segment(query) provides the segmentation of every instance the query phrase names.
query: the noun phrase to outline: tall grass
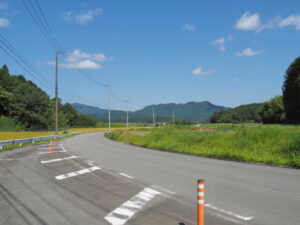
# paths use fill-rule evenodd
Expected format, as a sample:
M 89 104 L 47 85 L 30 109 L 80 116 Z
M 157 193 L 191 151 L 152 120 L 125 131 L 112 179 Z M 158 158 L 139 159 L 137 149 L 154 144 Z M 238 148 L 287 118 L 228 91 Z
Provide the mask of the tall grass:
M 193 127 L 171 127 L 159 128 L 150 130 L 148 135 L 141 136 L 135 135 L 131 132 L 121 131 L 117 131 L 106 135 L 112 139 L 136 145 L 163 150 L 203 156 L 224 159 L 243 161 L 257 162 L 269 164 L 285 165 L 295 167 L 300 167 L 300 126 L 271 125 L 251 124 L 233 125 L 235 124 L 221 124 L 219 125 L 203 125 L 198 130 Z M 204 129 L 210 129 L 209 132 Z

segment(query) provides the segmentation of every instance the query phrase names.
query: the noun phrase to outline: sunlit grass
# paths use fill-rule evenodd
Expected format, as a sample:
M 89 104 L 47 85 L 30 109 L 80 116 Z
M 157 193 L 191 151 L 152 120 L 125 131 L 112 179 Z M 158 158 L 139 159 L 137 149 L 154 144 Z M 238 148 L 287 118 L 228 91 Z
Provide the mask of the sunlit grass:
M 232 124 L 210 124 L 197 127 L 172 127 L 160 128 L 151 130 L 148 134 L 143 136 L 134 134 L 134 132 L 117 131 L 106 135 L 112 139 L 136 145 L 163 150 L 209 157 L 223 159 L 256 162 L 271 164 L 284 165 L 300 167 L 300 126 L 271 125 L 251 124 L 242 124 L 238 125 Z M 206 129 L 212 129 L 213 131 L 206 131 Z
M 52 132 L 0 132 L 0 141 L 7 140 L 21 139 L 37 137 L 46 136 L 51 136 L 55 134 L 55 133 L 51 131 Z M 62 133 L 61 131 L 60 133 Z
M 45 136 L 51 136 L 55 134 L 55 132 L 53 131 L 48 131 L 46 132 L 0 132 L 0 141 L 8 140 L 12 140 L 29 138 Z M 78 132 L 82 133 L 99 132 L 108 131 L 108 128 L 73 128 L 66 131 L 60 131 L 59 134 L 68 133 L 73 133 Z M 111 130 L 114 130 L 123 129 L 125 128 L 111 128 Z

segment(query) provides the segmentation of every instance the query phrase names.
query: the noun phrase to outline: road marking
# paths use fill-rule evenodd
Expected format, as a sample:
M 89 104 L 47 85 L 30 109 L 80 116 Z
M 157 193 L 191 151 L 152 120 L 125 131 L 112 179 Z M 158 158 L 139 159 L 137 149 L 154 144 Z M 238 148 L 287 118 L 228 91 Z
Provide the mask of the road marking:
M 119 173 L 119 175 L 123 176 L 130 179 L 134 179 L 135 178 L 131 176 L 124 173 Z
M 52 151 L 52 153 L 55 153 L 66 152 L 68 151 L 64 148 L 63 144 L 60 144 L 60 146 L 62 150 Z M 47 154 L 50 152 L 40 152 L 36 154 L 42 155 L 40 154 Z M 38 148 L 41 149 L 49 149 L 47 150 L 51 149 L 49 147 L 47 148 Z
M 159 192 L 149 188 L 145 188 L 145 189 L 124 203 L 119 207 L 114 210 L 106 216 L 103 218 L 113 225 L 122 225 L 126 223 L 130 218 L 146 205 L 146 203 L 150 201 L 152 199 L 157 195 L 162 194 Z
M 59 175 L 55 177 L 58 180 L 60 180 L 76 176 L 81 175 L 83 174 L 92 172 L 96 170 L 100 170 L 101 168 L 95 166 L 81 170 L 73 172 L 72 172 L 65 174 Z
M 77 158 L 77 156 L 73 155 L 73 156 L 62 158 L 54 159 L 45 161 L 41 161 L 42 164 L 55 162 L 60 161 L 71 159 Z
M 238 214 L 222 209 L 215 206 L 213 206 L 209 204 L 205 204 L 205 207 L 212 209 L 225 214 L 229 215 L 242 220 L 244 221 L 248 221 L 253 219 L 255 217 L 251 216 L 247 216 L 249 217 L 243 216 L 242 216 Z
M 57 153 L 66 152 L 64 151 L 61 150 L 57 151 L 52 151 L 52 153 Z M 40 152 L 36 154 L 42 155 L 40 154 L 49 154 L 49 152 Z
M 93 166 L 94 166 L 95 162 L 94 162 L 90 160 L 87 160 L 85 161 L 88 165 Z
M 154 185 L 150 185 L 153 187 L 162 191 L 164 191 L 170 194 L 174 195 L 177 193 L 172 191 L 171 191 L 167 189 Z

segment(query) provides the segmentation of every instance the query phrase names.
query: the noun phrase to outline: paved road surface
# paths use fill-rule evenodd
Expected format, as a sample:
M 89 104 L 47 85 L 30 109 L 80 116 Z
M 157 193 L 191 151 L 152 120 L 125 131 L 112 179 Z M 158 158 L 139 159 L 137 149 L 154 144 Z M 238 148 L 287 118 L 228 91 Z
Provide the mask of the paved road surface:
M 47 154 L 48 144 L 29 147 L 0 154 L 0 224 L 120 224 L 166 225 L 170 224 L 181 225 L 196 224 L 196 182 L 199 177 L 206 180 L 206 213 L 205 217 L 207 225 L 246 224 L 277 225 L 298 225 L 300 220 L 300 171 L 295 169 L 289 169 L 209 159 L 164 152 L 135 147 L 112 141 L 105 138 L 102 133 L 92 133 L 78 136 L 56 144 L 52 154 Z

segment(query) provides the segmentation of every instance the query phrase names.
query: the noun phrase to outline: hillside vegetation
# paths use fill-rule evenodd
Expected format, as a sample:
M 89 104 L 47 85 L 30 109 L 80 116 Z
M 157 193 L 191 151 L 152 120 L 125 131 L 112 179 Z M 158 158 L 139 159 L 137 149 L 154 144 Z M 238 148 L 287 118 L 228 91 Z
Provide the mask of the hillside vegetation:
M 215 112 L 212 116 L 210 120 L 211 123 L 258 123 L 262 122 L 262 119 L 260 113 L 262 109 L 263 105 L 262 103 L 256 103 L 252 104 L 242 105 L 231 109 L 227 109 Z
M 198 127 L 188 126 L 181 126 L 177 127 L 169 126 L 163 128 L 138 130 L 134 131 L 116 131 L 111 133 L 107 133 L 106 136 L 114 140 L 121 141 L 127 143 L 161 150 L 195 155 L 223 159 L 242 161 L 256 162 L 269 164 L 284 165 L 295 167 L 300 167 L 300 126 L 271 125 L 251 124 L 226 124 L 212 124 Z
M 223 110 L 215 112 L 212 116 L 210 121 L 213 123 L 233 123 L 262 122 L 265 124 L 300 124 L 300 56 L 292 62 L 288 68 L 284 77 L 284 81 L 282 89 L 284 93 L 280 96 L 276 96 L 270 100 L 263 103 L 243 105 L 232 109 Z
M 22 75 L 14 76 L 9 74 L 9 70 L 5 64 L 0 70 L 0 131 L 36 130 L 46 130 L 54 128 L 54 111 L 55 101 L 48 96 L 45 92 L 32 82 L 25 79 Z M 62 104 L 59 100 L 59 119 L 61 128 L 74 127 L 87 127 L 96 126 L 96 121 L 86 115 L 80 114 L 69 104 Z

